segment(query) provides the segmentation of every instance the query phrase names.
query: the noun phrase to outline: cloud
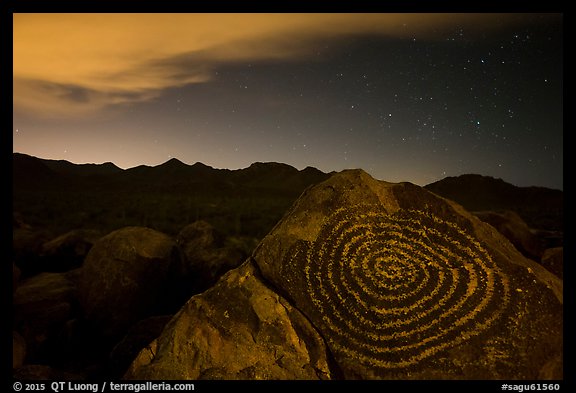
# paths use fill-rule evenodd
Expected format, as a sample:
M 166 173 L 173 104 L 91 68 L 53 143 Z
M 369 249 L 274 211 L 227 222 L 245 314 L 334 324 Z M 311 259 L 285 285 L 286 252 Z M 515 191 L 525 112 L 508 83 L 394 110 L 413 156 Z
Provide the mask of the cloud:
M 14 96 L 14 111 L 27 111 L 39 116 L 52 118 L 90 115 L 107 106 L 147 101 L 156 97 L 160 94 L 160 90 L 136 91 L 125 89 L 108 90 L 104 89 L 96 90 L 77 84 L 66 84 L 42 80 L 34 80 L 18 78 L 14 78 L 13 82 Z
M 14 110 L 46 116 L 71 116 L 95 113 L 109 106 L 149 100 L 159 95 L 165 89 L 209 81 L 215 67 L 226 62 L 299 59 L 310 55 L 313 42 L 319 38 L 366 34 L 379 34 L 397 37 L 416 37 L 424 39 L 435 39 L 456 26 L 464 24 L 470 27 L 484 30 L 505 20 L 512 20 L 512 16 L 472 14 L 335 14 L 13 14 L 13 52 Z

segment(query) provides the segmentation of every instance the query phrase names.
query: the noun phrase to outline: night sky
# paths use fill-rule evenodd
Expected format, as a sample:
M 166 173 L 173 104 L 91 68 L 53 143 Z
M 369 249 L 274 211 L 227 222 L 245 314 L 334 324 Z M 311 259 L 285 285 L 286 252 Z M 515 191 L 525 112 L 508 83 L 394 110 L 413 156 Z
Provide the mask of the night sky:
M 563 48 L 562 15 L 552 14 L 299 14 L 13 14 L 13 151 L 51 159 L 63 159 L 76 163 L 112 162 L 122 168 L 160 164 L 174 157 L 190 165 L 198 161 L 216 168 L 242 169 L 254 162 L 283 162 L 300 169 L 310 165 L 326 172 L 360 167 L 376 178 L 393 182 L 408 181 L 422 186 L 449 176 L 474 173 L 496 177 L 519 186 L 540 186 L 563 189 Z

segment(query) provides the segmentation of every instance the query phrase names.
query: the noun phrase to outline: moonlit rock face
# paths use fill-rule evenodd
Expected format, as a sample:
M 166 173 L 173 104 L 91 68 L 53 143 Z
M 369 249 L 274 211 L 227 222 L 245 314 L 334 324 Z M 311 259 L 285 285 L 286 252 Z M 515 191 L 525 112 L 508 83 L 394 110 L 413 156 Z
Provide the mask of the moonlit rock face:
M 409 183 L 394 184 L 376 181 L 362 171 L 345 171 L 305 192 L 285 217 L 265 239 L 253 255 L 265 278 L 282 289 L 321 332 L 341 369 L 347 378 L 465 378 L 469 379 L 533 377 L 542 378 L 541 371 L 553 369 L 556 376 L 561 375 L 562 327 L 561 283 L 556 277 L 522 256 L 492 228 L 484 224 L 457 205 Z M 541 357 L 532 356 L 533 350 L 540 351 Z
M 299 272 L 304 271 L 307 299 L 319 324 L 329 333 L 330 340 L 336 351 L 376 368 L 387 369 L 405 368 L 423 361 L 448 348 L 455 347 L 482 333 L 500 317 L 510 298 L 509 280 L 497 266 L 480 243 L 455 224 L 419 210 L 400 210 L 393 215 L 374 206 L 359 205 L 353 208 L 338 210 L 330 218 L 313 244 L 299 243 L 284 267 L 286 276 L 297 282 L 300 276 Z

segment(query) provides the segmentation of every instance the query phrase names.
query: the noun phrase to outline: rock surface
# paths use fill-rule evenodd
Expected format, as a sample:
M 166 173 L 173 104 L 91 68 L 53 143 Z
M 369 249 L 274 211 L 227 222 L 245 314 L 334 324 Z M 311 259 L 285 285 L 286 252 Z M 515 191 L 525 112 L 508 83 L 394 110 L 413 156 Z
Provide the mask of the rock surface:
M 214 285 L 219 277 L 229 270 L 239 266 L 246 257 L 237 250 L 223 246 L 223 239 L 210 224 L 204 221 L 197 221 L 188 225 L 181 230 L 176 238 L 176 241 L 182 253 L 182 264 L 181 277 L 189 291 L 188 295 L 185 300 L 193 294 L 199 293 Z
M 150 317 L 138 322 L 133 326 L 129 330 L 125 337 L 115 346 L 110 355 L 109 370 L 108 374 L 115 378 L 120 378 L 125 373 L 132 362 L 143 348 L 145 348 L 155 339 L 159 336 L 167 323 L 171 320 L 172 315 L 166 316 L 158 316 Z
M 43 271 L 61 272 L 70 270 L 81 266 L 86 256 L 93 245 L 101 236 L 100 232 L 93 230 L 80 229 L 71 231 L 57 237 L 43 244 L 40 250 L 40 254 L 42 261 Z
M 28 226 L 13 227 L 13 260 L 18 268 L 20 269 L 23 277 L 29 277 L 42 271 L 40 267 L 39 257 L 42 244 L 49 240 L 49 235 L 42 230 L 34 229 Z
M 326 348 L 322 339 L 306 319 L 282 297 L 267 287 L 261 280 L 254 265 L 248 261 L 240 267 L 225 274 L 214 287 L 199 295 L 192 297 L 167 325 L 161 336 L 141 352 L 125 375 L 125 379 L 153 380 L 160 379 L 326 379 L 332 377 L 328 365 Z
M 77 292 L 72 273 L 42 273 L 22 281 L 15 292 L 13 300 L 14 312 L 14 327 L 26 340 L 28 356 L 33 360 L 44 359 L 52 356 L 53 352 L 61 348 L 62 340 L 65 340 L 68 321 L 74 319 L 78 311 Z
M 375 180 L 360 169 L 342 172 L 304 192 L 284 217 L 255 250 L 253 257 L 266 281 L 284 295 L 308 318 L 323 337 L 345 379 L 513 379 L 562 378 L 563 324 L 562 281 L 538 264 L 524 257 L 498 232 L 456 204 L 409 183 L 388 183 Z
M 543 248 L 540 240 L 531 230 L 518 214 L 512 211 L 507 210 L 498 212 L 490 211 L 474 212 L 474 215 L 483 221 L 491 225 L 510 241 L 524 256 L 536 261 L 540 261 L 543 253 Z
M 563 378 L 563 319 L 562 280 L 538 264 L 523 256 L 504 236 L 457 204 L 409 183 L 388 183 L 375 180 L 360 169 L 342 172 L 305 191 L 244 264 L 224 275 L 216 285 L 202 294 L 192 297 L 166 326 L 162 334 L 140 353 L 124 377 L 130 379 L 428 379 L 493 379 L 522 380 Z
M 114 336 L 123 335 L 132 324 L 149 316 L 170 313 L 172 291 L 170 286 L 179 264 L 179 255 L 174 240 L 162 233 L 144 227 L 126 227 L 110 233 L 96 242 L 88 254 L 82 267 L 79 279 L 79 296 L 85 318 L 104 336 Z
M 562 279 L 563 277 L 563 247 L 553 247 L 545 250 L 542 256 L 541 265 L 551 272 L 555 274 Z

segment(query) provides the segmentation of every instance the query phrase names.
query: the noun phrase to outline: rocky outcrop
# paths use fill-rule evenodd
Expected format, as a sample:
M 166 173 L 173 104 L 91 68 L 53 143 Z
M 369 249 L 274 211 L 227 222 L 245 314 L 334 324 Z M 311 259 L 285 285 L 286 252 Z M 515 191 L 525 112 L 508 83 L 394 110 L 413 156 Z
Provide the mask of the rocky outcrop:
M 138 227 L 127 227 L 110 233 L 96 242 L 88 254 L 82 267 L 79 279 L 79 296 L 86 320 L 105 337 L 122 336 L 132 324 L 149 316 L 170 313 L 175 306 L 172 302 L 172 293 L 171 282 L 179 266 L 179 255 L 174 240 L 164 234 L 148 228 Z
M 200 222 L 184 228 L 175 240 L 149 228 L 131 227 L 116 230 L 93 244 L 81 268 L 64 273 L 43 273 L 19 280 L 13 266 L 14 304 L 14 378 L 34 379 L 117 378 L 126 370 L 126 379 L 495 379 L 518 380 L 563 379 L 563 332 L 562 282 L 557 275 L 559 250 L 545 252 L 541 265 L 523 256 L 506 237 L 459 205 L 412 184 L 379 182 L 360 170 L 342 172 L 305 191 L 243 264 L 220 276 L 238 263 L 208 224 Z M 195 293 L 182 308 L 182 289 Z
M 292 304 L 308 318 L 324 339 L 344 378 L 413 379 L 513 379 L 562 378 L 563 322 L 562 281 L 538 264 L 524 257 L 498 232 L 456 204 L 409 183 L 396 184 L 376 181 L 360 169 L 340 173 L 306 191 L 252 254 L 266 282 L 288 298 Z
M 329 378 L 369 379 L 562 379 L 563 324 L 562 281 L 538 264 L 522 256 L 511 243 L 496 230 L 456 204 L 409 183 L 396 184 L 376 181 L 360 169 L 340 173 L 305 192 L 241 267 L 226 273 L 214 287 L 190 299 L 167 325 L 162 334 L 138 355 L 125 376 L 138 379 L 303 379 Z
M 151 229 L 130 227 L 113 232 L 99 241 L 100 235 L 97 231 L 79 230 L 70 232 L 34 248 L 25 267 L 32 276 L 21 279 L 20 268 L 13 262 L 14 320 L 14 342 L 13 361 L 19 373 L 49 373 L 51 369 L 34 367 L 41 364 L 88 378 L 121 377 L 139 351 L 159 335 L 170 316 L 149 317 L 155 315 L 174 314 L 191 296 L 212 285 L 221 274 L 230 268 L 238 266 L 242 253 L 224 245 L 223 239 L 206 223 L 190 225 L 179 237 L 180 244 L 170 237 Z M 87 266 L 64 272 L 42 272 L 42 270 L 63 270 L 82 264 L 85 257 Z M 20 222 L 15 214 L 15 224 L 21 230 L 29 231 L 31 227 Z
M 326 379 L 332 376 L 328 365 L 327 352 L 322 339 L 304 316 L 281 296 L 263 283 L 254 265 L 248 261 L 240 267 L 225 274 L 214 287 L 199 295 L 192 297 L 167 325 L 159 338 L 148 345 L 137 357 L 126 374 L 124 378 L 141 380 L 170 379 Z

